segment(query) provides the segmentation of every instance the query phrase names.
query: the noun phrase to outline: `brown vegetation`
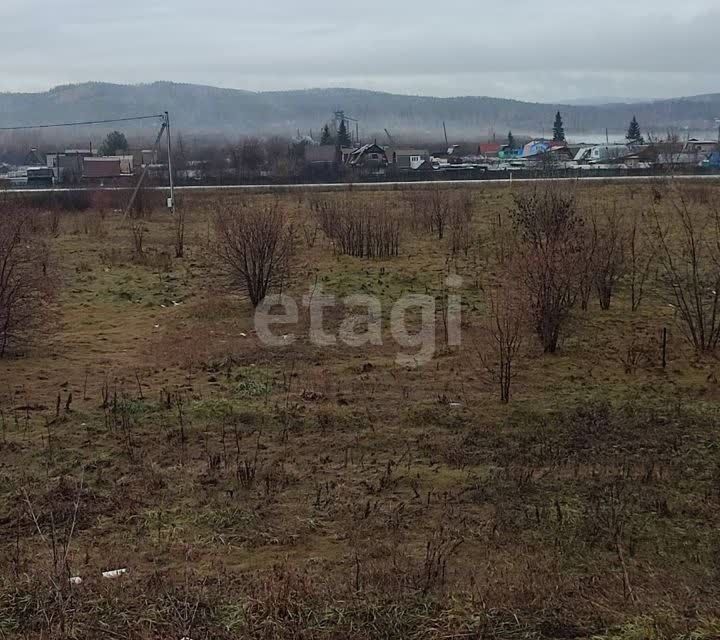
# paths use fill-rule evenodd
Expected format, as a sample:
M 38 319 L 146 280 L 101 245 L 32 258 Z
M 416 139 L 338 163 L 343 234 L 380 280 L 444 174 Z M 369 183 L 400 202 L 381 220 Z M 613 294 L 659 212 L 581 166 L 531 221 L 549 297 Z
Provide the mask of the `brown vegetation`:
M 284 210 L 280 208 L 277 200 L 256 208 L 244 202 L 234 206 L 218 204 L 215 219 L 216 238 L 211 247 L 220 264 L 236 286 L 246 293 L 253 306 L 257 307 L 273 287 L 280 285 L 287 276 L 295 244 L 295 231 Z
M 569 193 L 488 186 L 440 195 L 465 204 L 452 208 L 441 242 L 437 229 L 416 221 L 411 202 L 434 191 L 275 196 L 195 196 L 186 203 L 187 252 L 174 259 L 175 223 L 167 214 L 143 217 L 142 258 L 138 258 L 132 227 L 111 205 L 79 211 L 38 205 L 25 224 L 22 247 L 49 247 L 64 285 L 55 287 L 62 322 L 49 342 L 0 363 L 0 451 L 3 461 L 0 495 L 0 638 L 154 638 L 283 639 L 446 638 L 642 640 L 712 640 L 720 635 L 719 541 L 720 513 L 720 452 L 716 444 L 720 397 L 712 334 L 716 187 L 638 185 L 632 200 L 617 185 L 579 184 Z M 257 283 L 253 297 L 261 299 L 263 284 L 301 299 L 310 286 L 341 298 L 362 292 L 381 301 L 382 344 L 316 346 L 307 339 L 307 314 L 301 314 L 284 347 L 270 348 L 258 340 L 249 306 L 238 306 L 235 288 L 247 293 Z M 431 314 L 446 330 L 431 362 L 419 368 L 400 365 L 387 321 L 393 303 L 409 292 L 443 304 Z M 674 293 L 678 289 L 694 307 L 697 299 L 707 342 L 699 358 Z M 448 348 L 450 296 L 462 297 L 463 345 Z M 348 229 L 372 216 L 386 231 L 360 225 L 361 249 Z M 341 306 L 326 312 L 324 330 L 333 333 L 341 322 Z M 587 313 L 581 310 L 582 283 L 606 298 L 589 295 Z M 223 274 L 202 259 L 210 250 Z M 471 244 L 452 240 L 456 225 Z M 417 317 L 408 315 L 409 332 L 417 331 Z M 128 570 L 105 579 L 103 571 Z
M 38 230 L 33 233 L 31 213 L 11 203 L 5 203 L 0 212 L 0 304 L 0 357 L 27 346 L 32 340 L 37 338 L 48 320 L 48 306 L 54 295 L 55 280 L 51 255 L 48 245 L 39 235 Z M 51 220 L 51 230 L 54 234 L 57 224 Z
M 536 331 L 545 352 L 553 354 L 557 350 L 562 330 L 568 319 L 580 292 L 582 265 L 587 258 L 583 243 L 583 221 L 578 212 L 574 194 L 566 192 L 554 185 L 517 196 L 513 216 L 517 234 L 515 253 L 515 268 L 529 302 Z

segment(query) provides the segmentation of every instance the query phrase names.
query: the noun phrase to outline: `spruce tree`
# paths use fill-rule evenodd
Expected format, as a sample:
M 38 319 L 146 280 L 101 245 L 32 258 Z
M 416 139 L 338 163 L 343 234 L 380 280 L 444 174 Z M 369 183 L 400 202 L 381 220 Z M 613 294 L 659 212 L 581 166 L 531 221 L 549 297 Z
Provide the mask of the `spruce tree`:
M 337 142 L 340 147 L 348 147 L 352 146 L 352 141 L 349 134 L 347 130 L 346 121 L 342 120 L 339 127 L 337 135 Z
M 565 142 L 566 139 L 562 117 L 559 110 L 556 115 L 553 127 L 553 141 L 560 142 Z
M 514 150 L 516 147 L 515 140 L 512 131 L 509 131 L 508 136 L 508 140 L 507 145 L 509 149 L 510 150 Z
M 644 144 L 644 139 L 641 133 L 640 127 L 636 117 L 634 116 L 629 126 L 626 138 L 627 142 L 633 144 Z
M 322 130 L 320 145 L 332 145 L 334 142 L 328 123 L 327 125 L 326 123 Z
M 99 151 L 101 156 L 112 156 L 118 153 L 123 153 L 127 151 L 129 147 L 127 140 L 124 134 L 118 131 L 113 131 L 107 135 L 100 147 Z

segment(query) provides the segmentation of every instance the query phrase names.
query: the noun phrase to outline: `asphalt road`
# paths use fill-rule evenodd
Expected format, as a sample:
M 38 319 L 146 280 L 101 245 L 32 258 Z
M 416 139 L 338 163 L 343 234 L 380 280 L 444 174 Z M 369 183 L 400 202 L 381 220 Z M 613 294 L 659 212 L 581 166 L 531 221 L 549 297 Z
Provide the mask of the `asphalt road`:
M 202 185 L 176 186 L 174 190 L 182 192 L 225 191 L 245 191 L 255 193 L 276 193 L 304 191 L 364 191 L 399 190 L 417 187 L 446 186 L 467 186 L 480 187 L 484 185 L 537 183 L 548 182 L 615 182 L 619 183 L 661 181 L 672 176 L 592 176 L 583 177 L 539 178 L 463 180 L 452 180 L 362 183 L 330 183 L 267 185 Z M 79 187 L 75 188 L 34 188 L 8 189 L 5 193 L 58 193 L 112 191 L 131 191 L 133 187 Z M 720 175 L 680 175 L 671 177 L 677 180 L 720 181 Z M 146 190 L 167 191 L 169 186 L 146 187 Z

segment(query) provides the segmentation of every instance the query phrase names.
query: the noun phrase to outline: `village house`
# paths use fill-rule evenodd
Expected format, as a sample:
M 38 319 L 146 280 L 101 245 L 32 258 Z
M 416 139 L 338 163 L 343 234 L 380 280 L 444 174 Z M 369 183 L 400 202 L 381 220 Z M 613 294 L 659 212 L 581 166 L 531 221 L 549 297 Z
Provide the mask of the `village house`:
M 353 169 L 369 175 L 384 175 L 388 166 L 388 160 L 386 152 L 383 148 L 376 143 L 364 145 L 353 151 L 348 157 L 346 164 Z
M 333 145 L 305 145 L 304 154 L 304 158 L 305 162 L 312 165 L 331 166 L 337 162 L 337 148 Z
M 501 152 L 508 148 L 507 144 L 495 142 L 486 142 L 478 144 L 478 155 L 484 158 L 495 158 L 500 157 Z
M 401 171 L 406 170 L 417 170 L 425 167 L 429 167 L 430 154 L 428 149 L 390 148 L 386 150 L 386 155 L 390 164 L 396 169 Z

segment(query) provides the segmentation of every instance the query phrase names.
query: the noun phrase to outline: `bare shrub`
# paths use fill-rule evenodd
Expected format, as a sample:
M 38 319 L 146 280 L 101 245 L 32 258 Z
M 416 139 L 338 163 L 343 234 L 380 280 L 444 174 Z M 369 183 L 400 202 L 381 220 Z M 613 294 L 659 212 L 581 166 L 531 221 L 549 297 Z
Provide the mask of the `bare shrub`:
M 107 235 L 107 230 L 105 226 L 105 214 L 102 212 L 89 211 L 74 215 L 72 234 L 83 234 L 88 236 L 93 239 L 97 240 L 104 239 Z
M 720 338 L 720 212 L 716 204 L 691 206 L 685 194 L 677 188 L 672 188 L 669 194 L 673 216 L 668 224 L 664 223 L 656 207 L 652 207 L 650 213 L 653 237 L 658 249 L 658 259 L 660 270 L 660 284 L 666 296 L 674 305 L 678 322 L 686 338 L 698 352 L 711 352 L 716 349 Z
M 450 251 L 453 256 L 457 255 L 461 253 L 467 256 L 473 243 L 472 226 L 472 200 L 470 194 L 466 192 L 458 196 L 450 216 L 450 232 L 449 239 Z
M 444 236 L 446 226 L 453 211 L 454 205 L 452 193 L 447 190 L 441 190 L 439 186 L 435 186 L 427 199 L 427 206 L 426 213 L 429 227 L 431 232 L 437 234 L 438 239 L 442 240 Z
M 644 296 L 646 283 L 656 259 L 657 251 L 656 245 L 649 236 L 644 217 L 637 214 L 633 218 L 627 241 L 628 247 L 627 268 L 631 297 L 631 307 L 633 312 L 638 310 Z
M 612 211 L 605 213 L 604 222 L 600 224 L 597 219 L 593 220 L 593 228 L 596 241 L 594 255 L 594 281 L 601 309 L 606 310 L 610 308 L 613 292 L 618 282 L 624 273 L 626 252 L 626 230 L 622 219 L 615 206 Z
M 61 234 L 61 218 L 60 209 L 55 208 L 47 214 L 47 226 L 48 232 L 51 237 L 56 238 Z
M 424 192 L 416 189 L 409 190 L 404 193 L 404 199 L 407 204 L 409 213 L 408 220 L 409 227 L 411 228 L 412 232 L 419 235 L 430 231 L 429 222 L 427 212 L 427 198 Z
M 0 357 L 6 355 L 9 351 L 24 347 L 38 335 L 48 320 L 48 306 L 52 299 L 55 285 L 49 247 L 36 236 L 29 233 L 29 214 L 25 211 L 9 208 L 2 212 L 2 225 L 0 225 Z
M 184 206 L 178 202 L 175 207 L 174 219 L 175 239 L 175 258 L 184 258 L 185 240 L 186 212 Z
M 482 341 L 477 346 L 478 355 L 483 366 L 499 388 L 500 401 L 505 405 L 510 399 L 511 383 L 516 374 L 514 365 L 521 350 L 526 329 L 527 310 L 517 295 L 513 293 L 510 283 L 505 284 L 489 293 L 489 312 L 481 327 Z
M 372 203 L 361 208 L 348 197 L 340 199 L 317 200 L 312 204 L 318 224 L 328 238 L 332 240 L 336 248 L 341 254 L 367 258 L 384 258 L 398 256 L 399 252 L 403 219 L 402 213 L 394 209 L 388 209 L 385 203 Z
M 641 334 L 637 331 L 633 331 L 622 340 L 619 356 L 624 368 L 625 374 L 635 374 L 639 368 L 648 368 L 654 365 L 655 359 L 655 355 L 661 351 L 657 339 L 649 339 Z
M 587 311 L 592 293 L 596 283 L 596 254 L 598 247 L 598 231 L 597 226 L 593 224 L 590 228 L 583 228 L 579 234 L 580 251 L 583 258 L 578 263 L 577 273 L 579 292 L 580 306 L 583 311 Z
M 513 218 L 517 234 L 514 268 L 527 296 L 535 329 L 546 353 L 556 353 L 561 331 L 565 325 L 576 302 L 580 289 L 579 285 L 578 270 L 584 258 L 582 237 L 584 232 L 583 220 L 578 215 L 574 194 L 564 192 L 554 184 L 516 197 Z
M 234 284 L 246 293 L 254 307 L 257 307 L 274 286 L 278 286 L 288 276 L 295 243 L 295 235 L 294 228 L 285 212 L 276 200 L 256 207 L 249 206 L 243 203 L 232 205 L 221 205 L 215 217 L 215 224 L 217 243 L 213 250 L 221 266 L 230 277 Z
M 144 255 L 144 249 L 143 245 L 146 228 L 143 220 L 139 219 L 132 219 L 130 222 L 130 227 L 134 253 L 137 258 L 142 258 Z
M 501 266 L 505 265 L 509 256 L 509 250 L 512 243 L 512 225 L 505 222 L 503 215 L 499 211 L 496 216 L 491 222 L 490 228 L 491 244 L 494 248 L 496 262 Z

